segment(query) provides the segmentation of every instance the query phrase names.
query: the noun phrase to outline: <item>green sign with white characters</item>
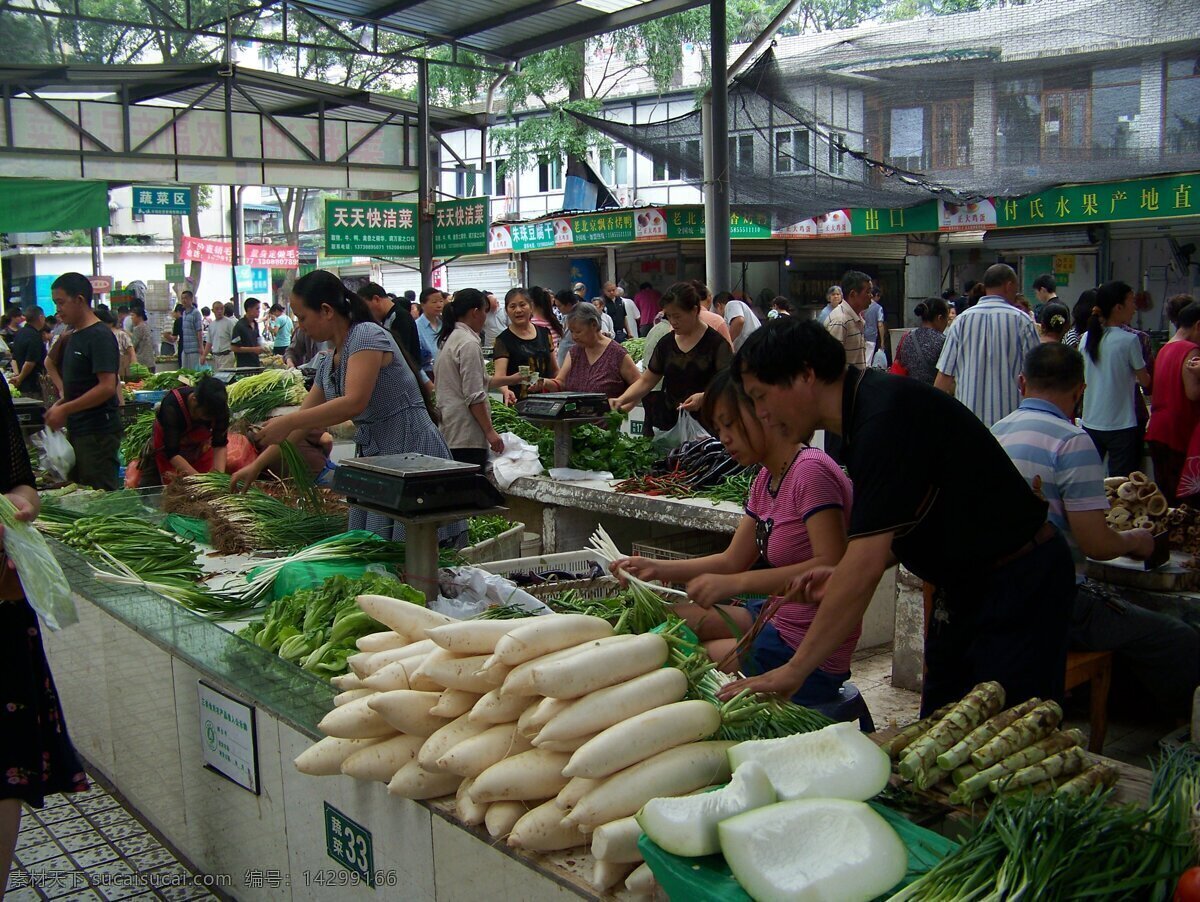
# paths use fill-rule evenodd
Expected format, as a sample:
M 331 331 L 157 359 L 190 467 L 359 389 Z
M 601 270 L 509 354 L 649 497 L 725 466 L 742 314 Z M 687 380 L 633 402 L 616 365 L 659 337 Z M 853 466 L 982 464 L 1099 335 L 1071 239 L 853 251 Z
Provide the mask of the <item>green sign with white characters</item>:
M 614 211 L 607 213 L 574 216 L 570 219 L 574 245 L 606 244 L 611 243 L 627 243 L 635 240 L 634 215 L 632 211 Z
M 418 248 L 418 206 L 412 203 L 327 199 L 325 209 L 326 255 L 357 255 L 416 256 Z
M 490 224 L 490 199 L 485 197 L 436 202 L 434 232 L 434 255 L 440 258 L 465 255 L 484 254 L 488 253 L 488 231 Z
M 996 198 L 996 227 L 1005 228 L 1097 223 L 1198 215 L 1200 211 L 1200 174 L 1187 174 L 1107 183 L 1060 186 L 1019 198 Z
M 371 832 L 326 802 L 324 806 L 325 831 L 328 856 L 336 862 L 361 878 L 364 883 L 373 888 L 376 884 Z

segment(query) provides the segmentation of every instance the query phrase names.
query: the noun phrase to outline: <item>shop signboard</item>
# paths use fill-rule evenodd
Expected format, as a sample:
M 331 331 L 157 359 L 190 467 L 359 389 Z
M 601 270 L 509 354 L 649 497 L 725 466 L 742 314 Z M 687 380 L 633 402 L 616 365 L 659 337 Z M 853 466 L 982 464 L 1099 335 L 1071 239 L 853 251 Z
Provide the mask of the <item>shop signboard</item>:
M 575 245 L 586 245 L 633 242 L 636 238 L 634 211 L 612 211 L 605 213 L 582 215 L 573 217 L 571 222 Z
M 99 275 L 90 275 L 88 279 L 92 287 L 93 295 L 98 296 L 112 292 L 114 285 L 114 281 L 111 276 Z
M 495 225 L 490 228 L 488 232 L 488 251 L 491 254 L 502 253 L 510 253 L 513 249 L 513 241 L 509 226 L 505 225 Z
M 938 201 L 939 215 L 938 231 L 946 232 L 986 230 L 996 228 L 997 224 L 996 205 L 993 199 L 986 198 L 962 204 L 954 204 L 944 201 Z
M 198 680 L 199 716 L 202 756 L 205 767 L 218 773 L 257 795 L 259 791 L 255 714 L 255 710 L 210 686 Z
M 165 264 L 165 280 L 171 283 L 177 283 L 181 282 L 185 279 L 184 270 L 184 265 L 180 263 Z
M 571 218 L 558 218 L 553 221 L 554 235 L 555 247 L 572 247 L 575 242 L 573 231 Z
M 435 207 L 434 236 L 434 254 L 441 257 L 481 254 L 488 253 L 488 233 L 491 222 L 489 198 L 483 197 L 438 202 Z
M 696 239 L 702 239 L 705 235 L 705 223 L 704 208 L 700 206 L 669 207 L 666 212 L 667 232 L 667 238 L 671 240 Z
M 542 249 L 554 248 L 556 244 L 553 221 L 543 221 L 539 222 L 512 224 L 507 227 L 511 237 L 511 249 L 518 252 Z
M 647 208 L 634 211 L 635 240 L 649 240 L 664 239 L 668 237 L 668 224 L 664 209 L 656 208 Z
M 818 237 L 844 237 L 853 234 L 851 212 L 848 208 L 819 215 L 814 217 Z
M 418 253 L 418 206 L 412 203 L 366 200 L 327 199 L 325 209 L 326 253 L 333 255 L 360 255 L 413 257 Z
M 188 236 L 182 236 L 180 256 L 182 260 L 206 263 L 223 266 L 232 266 L 233 255 L 231 243 Z M 250 244 L 245 246 L 245 252 L 242 262 L 247 265 L 264 268 L 297 269 L 299 265 L 299 246 L 256 245 Z
M 252 267 L 247 265 L 238 265 L 235 269 L 236 290 L 240 293 L 258 294 L 268 292 L 268 269 Z
M 134 185 L 132 189 L 133 193 L 133 213 L 144 215 L 189 215 L 192 211 L 192 187 L 139 185 Z
M 996 198 L 997 227 L 1005 228 L 1083 224 L 1200 215 L 1200 173 L 1187 174 L 1107 183 L 1060 186 L 1019 198 Z
M 730 237 L 735 239 L 772 238 L 770 216 L 765 212 L 748 211 L 731 213 Z
M 324 816 L 327 853 L 329 857 L 358 877 L 363 883 L 372 888 L 376 887 L 376 875 L 374 865 L 372 835 L 370 831 L 325 801 L 324 806 Z
M 848 210 L 852 226 L 851 234 L 861 236 L 893 234 L 904 234 L 914 232 L 934 232 L 939 230 L 939 202 L 932 201 L 928 203 L 908 208 L 858 208 Z

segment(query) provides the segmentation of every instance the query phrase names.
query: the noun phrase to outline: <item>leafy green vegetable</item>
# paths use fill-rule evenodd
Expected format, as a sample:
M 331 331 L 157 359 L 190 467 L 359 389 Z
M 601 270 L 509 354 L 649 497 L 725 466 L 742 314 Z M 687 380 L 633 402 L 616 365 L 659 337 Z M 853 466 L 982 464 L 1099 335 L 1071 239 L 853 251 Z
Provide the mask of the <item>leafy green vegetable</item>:
M 513 524 L 503 516 L 485 516 L 471 517 L 468 522 L 468 545 L 475 545 L 494 538 L 512 528 Z
M 138 459 L 151 437 L 157 413 L 153 410 L 147 410 L 138 415 L 134 422 L 126 426 L 120 446 L 122 461 L 127 465 Z
M 627 340 L 623 346 L 631 358 L 635 363 L 640 362 L 643 358 L 646 339 L 644 338 L 632 338 Z
M 618 480 L 648 472 L 659 455 L 649 440 L 628 435 L 620 431 L 620 426 L 626 415 L 615 411 L 607 415 L 604 426 L 585 424 L 572 428 L 572 454 L 569 463 L 571 467 L 586 470 L 609 470 Z M 493 424 L 498 432 L 512 432 L 524 440 L 537 446 L 542 464 L 548 469 L 553 466 L 554 440 L 551 430 L 539 428 L 494 398 L 491 403 Z
M 155 373 L 149 376 L 143 381 L 142 390 L 170 390 L 184 386 L 193 386 L 205 373 L 200 371 L 187 369 L 180 369 Z
M 247 378 L 241 379 L 229 386 L 228 401 L 231 414 L 241 416 L 251 422 L 262 422 L 275 408 L 298 405 L 303 401 L 305 394 L 303 375 L 297 370 L 271 369 Z
M 128 375 L 128 381 L 132 383 L 140 383 L 151 377 L 153 374 L 149 368 L 139 363 L 135 362 L 129 366 Z

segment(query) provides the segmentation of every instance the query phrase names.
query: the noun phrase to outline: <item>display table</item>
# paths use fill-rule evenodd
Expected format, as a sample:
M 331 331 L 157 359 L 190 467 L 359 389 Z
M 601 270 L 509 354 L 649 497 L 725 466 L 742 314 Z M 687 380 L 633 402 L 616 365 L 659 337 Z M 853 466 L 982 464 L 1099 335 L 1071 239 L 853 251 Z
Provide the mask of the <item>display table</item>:
M 75 591 L 80 623 L 56 633 L 44 631 L 44 643 L 73 739 L 81 755 L 176 849 L 203 873 L 231 875 L 230 894 L 241 900 L 327 899 L 372 892 L 357 883 L 353 870 L 332 855 L 348 853 L 341 831 L 352 823 L 357 844 L 351 858 L 365 857 L 380 893 L 407 900 L 442 900 L 595 898 L 587 882 L 593 862 L 583 849 L 551 856 L 522 856 L 459 824 L 444 804 L 414 802 L 388 796 L 384 784 L 368 784 L 346 777 L 309 777 L 297 773 L 291 762 L 319 736 L 315 725 L 333 705 L 330 685 L 177 605 L 149 592 L 97 582 L 84 558 L 56 543 L 54 549 Z M 249 746 L 241 750 L 210 705 L 212 700 L 250 707 Z M 223 752 L 252 771 L 255 793 L 205 765 Z

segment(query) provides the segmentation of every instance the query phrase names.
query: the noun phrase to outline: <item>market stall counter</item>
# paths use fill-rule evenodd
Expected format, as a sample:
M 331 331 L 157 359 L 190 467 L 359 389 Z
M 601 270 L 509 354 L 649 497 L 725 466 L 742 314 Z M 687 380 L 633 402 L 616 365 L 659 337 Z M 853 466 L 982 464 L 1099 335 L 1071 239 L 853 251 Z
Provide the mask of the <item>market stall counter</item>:
M 588 882 L 592 861 L 585 853 L 523 856 L 454 820 L 451 802 L 419 803 L 391 797 L 383 787 L 340 776 L 316 779 L 298 773 L 291 762 L 320 736 L 315 726 L 334 705 L 329 683 L 240 638 L 220 626 L 146 590 L 100 583 L 85 558 L 58 544 L 54 550 L 74 590 L 80 623 L 61 631 L 44 633 L 45 645 L 73 739 L 80 753 L 164 838 L 203 873 L 231 875 L 236 899 L 329 899 L 349 886 L 366 886 L 407 899 L 441 900 L 595 898 Z

